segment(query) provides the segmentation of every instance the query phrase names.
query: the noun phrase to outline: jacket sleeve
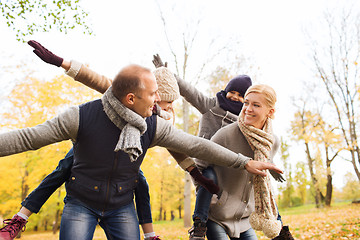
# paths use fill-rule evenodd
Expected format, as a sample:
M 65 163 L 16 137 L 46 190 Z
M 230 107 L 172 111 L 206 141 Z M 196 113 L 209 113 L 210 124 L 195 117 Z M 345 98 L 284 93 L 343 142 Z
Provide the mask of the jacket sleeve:
M 185 171 L 186 171 L 188 167 L 193 166 L 195 166 L 195 162 L 193 158 L 189 157 L 186 155 L 182 153 L 175 152 L 170 150 L 167 151 L 171 154 L 171 155 L 176 161 L 181 168 Z
M 183 153 L 191 157 L 197 158 L 217 165 L 236 168 L 244 168 L 244 167 L 250 159 L 247 157 L 240 154 L 235 153 L 209 140 L 191 135 L 175 128 L 169 123 L 163 119 L 157 116 L 157 122 L 156 133 L 153 141 L 151 147 L 155 146 L 159 146 L 164 147 L 172 151 Z
M 180 95 L 184 97 L 186 101 L 187 101 L 194 107 L 202 114 L 206 113 L 207 112 L 216 105 L 216 98 L 212 97 L 213 98 L 210 98 L 206 96 L 190 84 L 179 77 L 179 76 L 175 75 L 179 87 L 180 93 Z
M 66 74 L 85 85 L 103 94 L 111 85 L 112 83 L 112 79 L 108 78 L 93 71 L 82 64 L 78 62 L 73 60 L 72 62 L 71 60 L 71 65 L 70 69 L 66 72 Z
M 72 139 L 70 140 L 75 141 L 77 136 L 79 123 L 79 107 L 75 106 L 70 108 L 56 117 L 43 123 L 33 127 L 14 130 L 4 133 L 0 134 L 0 156 L 6 156 L 30 150 L 35 150 L 47 145 L 65 140 Z

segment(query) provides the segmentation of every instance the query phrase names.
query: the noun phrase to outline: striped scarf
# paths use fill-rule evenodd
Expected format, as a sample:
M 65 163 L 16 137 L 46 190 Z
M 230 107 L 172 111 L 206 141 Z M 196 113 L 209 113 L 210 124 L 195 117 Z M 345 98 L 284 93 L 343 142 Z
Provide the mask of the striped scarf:
M 276 207 L 275 199 L 272 190 L 268 169 L 267 172 L 267 176 L 263 177 L 255 174 L 253 182 L 255 203 L 255 211 L 250 216 L 249 220 L 251 225 L 254 230 L 263 231 L 266 237 L 272 238 L 277 237 L 281 229 L 281 222 L 277 220 L 278 211 Z M 244 123 L 244 115 L 242 111 L 238 119 L 238 125 L 241 131 L 247 140 L 254 153 L 254 160 L 264 162 L 268 162 L 270 158 L 271 150 L 274 140 L 272 129 L 271 119 L 269 117 L 266 121 L 263 129 L 259 129 Z

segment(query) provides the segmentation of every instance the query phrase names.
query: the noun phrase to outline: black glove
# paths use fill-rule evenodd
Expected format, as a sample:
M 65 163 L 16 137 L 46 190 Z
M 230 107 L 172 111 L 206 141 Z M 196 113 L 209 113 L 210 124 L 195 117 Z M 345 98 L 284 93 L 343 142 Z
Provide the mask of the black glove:
M 214 181 L 203 176 L 197 168 L 196 167 L 190 171 L 190 175 L 194 178 L 194 180 L 202 186 L 208 191 L 213 194 L 217 194 L 220 190 L 220 189 L 214 182 Z
M 28 44 L 34 48 L 33 52 L 41 59 L 45 62 L 56 66 L 59 67 L 60 67 L 63 61 L 63 58 L 59 57 L 44 47 L 39 43 L 33 40 L 30 40 L 29 42 L 28 40 Z
M 163 63 L 159 55 L 160 54 L 155 54 L 157 55 L 153 55 L 153 59 L 152 61 L 156 68 L 163 67 L 167 67 L 167 62 L 164 63 L 166 64 Z
M 269 170 L 270 173 L 276 181 L 281 182 L 282 182 L 286 181 L 283 176 L 279 173 L 273 170 Z

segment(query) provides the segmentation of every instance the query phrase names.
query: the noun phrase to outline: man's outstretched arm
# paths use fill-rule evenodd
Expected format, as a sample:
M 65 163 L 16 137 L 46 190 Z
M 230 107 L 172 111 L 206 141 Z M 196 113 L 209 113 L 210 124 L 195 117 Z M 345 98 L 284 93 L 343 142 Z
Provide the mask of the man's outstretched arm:
M 75 141 L 77 136 L 78 129 L 79 123 L 79 110 L 78 105 L 70 108 L 66 111 L 54 118 L 45 122 L 45 123 L 37 125 L 33 127 L 14 130 L 0 134 L 0 156 L 6 156 L 30 150 L 35 150 L 47 145 L 69 139 Z
M 151 146 L 161 146 L 174 151 L 183 153 L 188 155 L 217 165 L 236 168 L 243 168 L 252 173 L 264 176 L 267 174 L 261 171 L 269 168 L 278 172 L 282 172 L 282 170 L 273 165 L 274 164 L 255 161 L 250 158 L 232 151 L 209 140 L 191 135 L 175 128 L 170 124 L 164 120 L 158 117 L 157 120 L 157 128 L 155 137 Z

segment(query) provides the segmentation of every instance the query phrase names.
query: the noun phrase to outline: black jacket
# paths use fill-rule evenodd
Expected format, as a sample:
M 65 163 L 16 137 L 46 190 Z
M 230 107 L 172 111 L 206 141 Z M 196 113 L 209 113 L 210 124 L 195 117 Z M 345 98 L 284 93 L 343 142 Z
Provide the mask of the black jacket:
M 130 203 L 133 199 L 133 192 L 137 183 L 139 168 L 148 149 L 154 137 L 156 129 L 156 115 L 146 119 L 147 126 L 147 130 L 141 137 L 141 144 L 143 149 L 143 153 L 135 162 L 131 162 L 127 154 L 121 151 L 113 152 L 118 141 L 121 130 L 114 125 L 107 116 L 103 109 L 102 100 L 96 100 L 84 104 L 80 106 L 80 114 L 79 129 L 77 139 L 74 145 L 74 163 L 69 181 L 66 183 L 67 195 L 70 197 L 74 197 L 89 206 L 96 209 L 105 211 L 117 208 Z

